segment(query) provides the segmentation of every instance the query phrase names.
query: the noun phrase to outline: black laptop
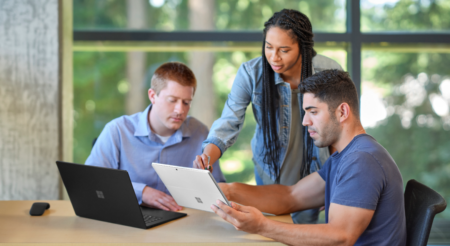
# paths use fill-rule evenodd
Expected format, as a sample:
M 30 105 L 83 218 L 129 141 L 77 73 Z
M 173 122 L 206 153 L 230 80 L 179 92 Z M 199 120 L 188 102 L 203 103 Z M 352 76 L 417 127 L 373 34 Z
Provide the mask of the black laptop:
M 119 224 L 129 226 L 145 229 L 162 224 L 166 222 L 186 216 L 186 214 L 145 207 L 139 205 L 128 173 L 127 171 L 100 167 L 78 164 L 56 161 L 61 177 L 66 188 L 76 215 L 81 217 Z

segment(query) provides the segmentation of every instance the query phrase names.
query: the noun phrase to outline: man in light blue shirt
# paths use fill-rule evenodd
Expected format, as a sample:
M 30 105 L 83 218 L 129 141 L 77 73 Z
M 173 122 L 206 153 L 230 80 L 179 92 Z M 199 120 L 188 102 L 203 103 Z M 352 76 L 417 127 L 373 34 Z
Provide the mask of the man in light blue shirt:
M 187 167 L 192 167 L 192 159 L 202 153 L 202 143 L 208 135 L 208 130 L 206 126 L 196 119 L 187 115 L 196 89 L 196 80 L 192 71 L 184 64 L 177 62 L 171 62 L 161 65 L 155 72 L 151 81 L 151 88 L 147 93 L 152 104 L 143 111 L 130 116 L 124 116 L 114 119 L 106 125 L 97 140 L 86 162 L 89 165 L 119 169 L 128 171 L 139 204 L 166 210 L 177 211 L 183 209 L 175 201 L 151 165 L 154 162 Z M 217 161 L 213 165 L 213 175 L 218 182 L 226 182 Z

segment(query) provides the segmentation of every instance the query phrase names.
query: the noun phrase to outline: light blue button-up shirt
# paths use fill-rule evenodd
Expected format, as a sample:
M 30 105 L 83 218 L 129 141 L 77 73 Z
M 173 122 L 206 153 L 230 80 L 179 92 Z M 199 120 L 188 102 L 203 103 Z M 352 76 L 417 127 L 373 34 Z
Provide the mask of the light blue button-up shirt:
M 86 162 L 89 165 L 119 169 L 128 171 L 137 198 L 140 205 L 142 202 L 142 192 L 145 186 L 147 186 L 164 192 L 171 195 L 152 166 L 152 162 L 188 167 L 192 167 L 194 158 L 202 153 L 202 143 L 206 138 L 208 134 L 208 128 L 195 118 L 188 116 L 179 129 L 164 144 L 151 130 L 147 120 L 148 114 L 151 109 L 151 104 L 145 111 L 129 116 L 123 116 L 115 119 L 108 123 L 103 130 L 97 140 Z M 226 182 L 220 168 L 218 160 L 213 166 L 213 175 L 217 182 Z

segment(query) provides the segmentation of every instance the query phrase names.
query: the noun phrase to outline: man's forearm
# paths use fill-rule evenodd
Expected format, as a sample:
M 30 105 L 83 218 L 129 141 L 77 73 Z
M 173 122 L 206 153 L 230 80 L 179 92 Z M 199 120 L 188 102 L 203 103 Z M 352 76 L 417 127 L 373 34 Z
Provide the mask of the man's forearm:
M 291 200 L 291 187 L 282 185 L 266 185 L 256 186 L 248 185 L 240 183 L 230 183 L 228 191 L 229 191 L 228 195 L 230 200 L 247 206 L 252 206 L 257 208 L 261 211 L 274 214 L 285 214 L 293 212 L 299 210 L 295 210 L 294 206 L 295 202 Z
M 284 223 L 272 220 L 266 218 L 264 225 L 261 228 L 258 233 L 259 234 L 264 236 L 289 245 L 331 245 L 335 246 L 344 245 L 353 245 L 355 242 L 350 239 L 344 231 L 329 224 L 305 225 Z
M 285 214 L 312 208 L 317 208 L 324 205 L 325 183 L 321 177 L 316 172 L 302 179 L 296 184 L 292 186 L 278 185 L 267 185 L 255 186 L 238 183 L 232 183 L 227 186 L 226 192 L 230 199 L 231 200 L 241 204 L 255 207 L 264 212 L 275 214 Z

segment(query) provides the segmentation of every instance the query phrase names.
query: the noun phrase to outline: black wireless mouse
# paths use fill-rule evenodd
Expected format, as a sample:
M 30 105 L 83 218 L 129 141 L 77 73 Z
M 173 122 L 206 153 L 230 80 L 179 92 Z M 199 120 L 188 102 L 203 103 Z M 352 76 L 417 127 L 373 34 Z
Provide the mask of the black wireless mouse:
M 50 207 L 49 203 L 41 202 L 36 202 L 35 204 L 34 202 L 31 208 L 29 213 L 33 216 L 41 216 L 45 211 L 46 210 Z

